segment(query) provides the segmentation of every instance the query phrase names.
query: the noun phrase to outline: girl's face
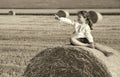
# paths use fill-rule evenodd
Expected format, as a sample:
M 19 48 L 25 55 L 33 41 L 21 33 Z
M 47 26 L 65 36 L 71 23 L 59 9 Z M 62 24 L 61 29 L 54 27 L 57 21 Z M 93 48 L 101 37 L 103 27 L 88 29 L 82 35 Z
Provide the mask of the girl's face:
M 86 18 L 84 18 L 80 13 L 78 16 L 78 22 L 82 24 L 85 23 L 86 23 Z

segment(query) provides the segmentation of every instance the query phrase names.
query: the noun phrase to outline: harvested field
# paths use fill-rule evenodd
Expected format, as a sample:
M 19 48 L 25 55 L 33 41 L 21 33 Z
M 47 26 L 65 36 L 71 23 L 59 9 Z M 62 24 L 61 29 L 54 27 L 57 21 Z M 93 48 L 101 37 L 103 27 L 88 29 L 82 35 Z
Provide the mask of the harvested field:
M 38 0 L 40 1 L 36 0 L 29 0 L 31 1 L 25 0 L 10 0 L 12 1 L 6 0 L 1 0 L 0 3 L 0 8 L 24 8 L 26 9 L 33 8 L 37 9 L 42 8 L 40 9 L 44 8 L 42 9 L 51 8 L 55 8 L 53 9 L 62 8 L 72 8 L 70 9 L 79 8 L 120 8 L 120 4 L 119 0 L 90 0 L 92 1 L 86 0 Z
M 8 16 L 4 15 L 3 17 L 1 14 L 0 19 L 0 77 L 9 77 L 7 76 L 14 77 L 23 77 L 21 76 L 23 73 L 25 68 L 29 62 L 30 58 L 31 59 L 42 50 L 48 48 L 48 47 L 65 46 L 69 44 L 69 39 L 70 35 L 73 31 L 72 28 L 73 30 L 72 26 L 66 25 L 55 21 L 53 16 L 12 16 Z M 110 16 L 104 16 L 104 17 L 103 21 L 96 24 L 94 26 L 93 36 L 95 37 L 95 41 L 106 45 L 111 47 L 119 51 L 120 51 L 120 15 L 112 16 L 112 15 Z M 73 16 L 72 15 L 71 19 L 75 19 L 77 17 Z
M 54 15 L 58 10 L 62 10 L 60 9 L 38 9 L 40 10 L 36 9 L 0 9 L 0 15 L 8 15 L 8 12 L 11 10 L 15 12 L 17 16 L 18 15 Z M 77 11 L 84 10 L 91 11 L 92 10 L 102 13 L 104 15 L 120 15 L 120 11 L 118 7 L 118 10 L 117 8 L 115 9 L 62 9 L 68 11 L 71 15 L 75 15 L 77 12 Z

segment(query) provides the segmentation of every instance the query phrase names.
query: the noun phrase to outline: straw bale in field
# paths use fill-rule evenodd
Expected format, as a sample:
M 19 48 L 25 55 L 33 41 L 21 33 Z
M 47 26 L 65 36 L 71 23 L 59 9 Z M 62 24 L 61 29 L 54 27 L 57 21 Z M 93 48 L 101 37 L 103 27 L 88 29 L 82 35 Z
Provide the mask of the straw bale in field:
M 76 49 L 72 47 L 57 47 L 53 48 L 49 48 L 44 50 L 38 54 L 33 58 L 31 60 L 28 66 L 27 66 L 25 71 L 24 72 L 24 76 L 27 77 L 111 77 L 111 76 L 107 69 L 105 65 L 91 53 L 82 49 Z
M 17 14 L 13 11 L 11 10 L 7 13 L 10 15 L 14 15 Z

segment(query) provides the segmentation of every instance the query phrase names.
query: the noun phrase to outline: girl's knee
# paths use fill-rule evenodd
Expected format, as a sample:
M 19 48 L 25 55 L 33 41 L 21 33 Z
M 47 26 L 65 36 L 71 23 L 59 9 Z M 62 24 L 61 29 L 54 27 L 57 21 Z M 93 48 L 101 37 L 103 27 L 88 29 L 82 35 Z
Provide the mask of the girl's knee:
M 76 39 L 73 37 L 71 37 L 70 40 L 72 42 Z
M 76 45 L 76 41 L 77 39 L 73 37 L 71 37 L 70 40 L 70 44 L 75 45 Z

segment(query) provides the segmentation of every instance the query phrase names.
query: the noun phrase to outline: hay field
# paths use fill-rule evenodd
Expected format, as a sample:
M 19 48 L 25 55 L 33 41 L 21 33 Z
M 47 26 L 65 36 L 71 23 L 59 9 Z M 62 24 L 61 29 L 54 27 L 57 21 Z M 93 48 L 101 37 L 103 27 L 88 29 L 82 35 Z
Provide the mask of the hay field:
M 0 19 L 0 77 L 21 77 L 22 73 L 23 73 L 26 66 L 29 62 L 30 59 L 42 50 L 49 47 L 64 46 L 69 45 L 69 38 L 71 34 L 73 31 L 73 27 L 62 23 L 60 23 L 55 20 L 54 21 L 54 16 L 13 16 L 2 16 L 1 14 Z M 98 42 L 109 46 L 119 51 L 120 51 L 120 15 L 116 16 L 118 15 L 112 16 L 112 15 L 110 16 L 104 16 L 104 17 L 103 21 L 98 23 L 94 25 L 94 31 L 92 32 L 96 42 Z M 75 19 L 76 18 L 75 16 L 71 16 L 71 19 Z
M 55 8 L 53 9 L 62 8 L 73 8 L 71 9 L 78 8 L 96 8 L 100 9 L 101 8 L 115 8 L 113 9 L 118 8 L 120 8 L 120 1 L 118 0 L 28 0 L 30 1 L 26 0 L 0 0 L 0 8 L 5 8 L 3 9 L 10 8 L 19 8 L 32 9 L 30 8 L 36 9 L 45 8 L 43 9 L 50 8 L 48 9 L 53 8 L 51 9 Z

